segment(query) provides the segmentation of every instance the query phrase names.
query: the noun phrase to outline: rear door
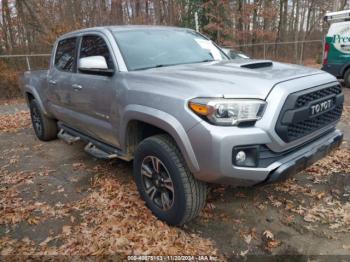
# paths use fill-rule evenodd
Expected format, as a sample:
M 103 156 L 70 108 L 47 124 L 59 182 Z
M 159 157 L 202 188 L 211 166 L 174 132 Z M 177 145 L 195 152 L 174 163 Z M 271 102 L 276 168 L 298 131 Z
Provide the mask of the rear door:
M 75 111 L 77 118 L 78 129 L 84 133 L 93 137 L 99 140 L 118 147 L 118 142 L 116 139 L 116 130 L 113 130 L 111 122 L 111 116 L 113 108 L 117 103 L 117 81 L 115 81 L 116 73 L 112 76 L 108 76 L 89 73 L 89 74 L 78 71 L 72 80 L 72 85 L 70 107 Z M 82 35 L 81 39 L 78 59 L 93 56 L 103 56 L 106 60 L 109 69 L 116 71 L 116 62 L 112 55 L 111 48 L 106 38 L 100 33 Z
M 71 83 L 73 75 L 76 73 L 76 55 L 78 44 L 78 37 L 73 37 L 71 38 L 67 38 L 59 41 L 57 45 L 54 60 L 49 73 L 48 78 L 48 98 L 50 107 L 56 118 L 70 125 L 74 125 L 74 113 L 70 107 L 71 103 Z

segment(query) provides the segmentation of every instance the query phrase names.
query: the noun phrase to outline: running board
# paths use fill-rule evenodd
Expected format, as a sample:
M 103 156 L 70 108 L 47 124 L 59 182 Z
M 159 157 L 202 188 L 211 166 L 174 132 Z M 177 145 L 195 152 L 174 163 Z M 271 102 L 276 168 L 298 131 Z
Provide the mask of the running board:
M 128 161 L 133 160 L 132 156 L 124 153 L 119 149 L 103 142 L 86 135 L 76 130 L 69 127 L 62 122 L 58 122 L 58 125 L 61 130 L 58 135 L 59 138 L 61 138 L 68 143 L 71 144 L 79 140 L 88 143 L 85 148 L 86 152 L 99 159 L 110 159 L 119 158 Z
M 74 136 L 68 133 L 62 128 L 57 135 L 57 137 L 61 139 L 67 143 L 71 145 L 72 144 L 80 140 L 80 137 L 78 136 Z
M 118 158 L 118 155 L 116 154 L 111 154 L 97 147 L 93 144 L 90 142 L 85 146 L 84 150 L 89 154 L 93 156 L 98 159 L 104 159 L 106 160 Z

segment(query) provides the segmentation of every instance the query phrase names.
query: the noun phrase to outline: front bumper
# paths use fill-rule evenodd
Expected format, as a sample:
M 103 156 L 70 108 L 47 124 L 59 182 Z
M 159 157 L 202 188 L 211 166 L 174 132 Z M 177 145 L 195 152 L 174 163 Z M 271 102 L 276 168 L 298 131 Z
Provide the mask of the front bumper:
M 271 143 L 271 139 L 264 130 L 256 127 L 247 128 L 227 127 L 227 128 L 212 126 L 205 122 L 201 122 L 189 131 L 188 135 L 195 153 L 200 168 L 200 172 L 193 174 L 197 179 L 211 183 L 228 184 L 239 186 L 251 186 L 263 183 L 270 183 L 282 180 L 304 169 L 316 161 L 325 156 L 333 149 L 340 145 L 343 137 L 342 133 L 338 130 L 330 128 L 328 132 L 314 140 L 298 147 L 283 154 L 265 167 L 239 167 L 234 165 L 232 161 L 232 149 L 237 146 L 258 145 L 267 145 Z
M 317 146 L 313 147 L 313 150 L 300 155 L 297 157 L 283 164 L 278 168 L 270 173 L 267 178 L 263 183 L 272 183 L 285 180 L 292 175 L 297 173 L 305 169 L 310 166 L 314 163 L 327 155 L 334 149 L 340 146 L 342 142 L 343 138 L 343 134 L 339 131 L 334 133 L 330 138 L 326 140 L 324 144 L 320 144 Z

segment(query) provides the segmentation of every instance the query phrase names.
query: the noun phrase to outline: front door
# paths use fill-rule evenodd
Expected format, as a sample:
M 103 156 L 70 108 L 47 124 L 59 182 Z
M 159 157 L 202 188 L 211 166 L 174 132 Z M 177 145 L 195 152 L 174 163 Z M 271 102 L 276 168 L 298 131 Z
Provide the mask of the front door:
M 107 76 L 96 74 L 80 72 L 79 69 L 72 79 L 71 97 L 70 106 L 74 111 L 77 117 L 78 129 L 85 134 L 93 137 L 94 138 L 117 147 L 119 146 L 117 139 L 116 130 L 112 129 L 111 116 L 117 102 L 117 88 L 115 79 L 118 75 Z M 93 56 L 103 56 L 106 60 L 109 69 L 115 70 L 116 68 L 110 51 L 111 49 L 102 35 L 91 34 L 82 36 L 79 52 L 78 59 Z

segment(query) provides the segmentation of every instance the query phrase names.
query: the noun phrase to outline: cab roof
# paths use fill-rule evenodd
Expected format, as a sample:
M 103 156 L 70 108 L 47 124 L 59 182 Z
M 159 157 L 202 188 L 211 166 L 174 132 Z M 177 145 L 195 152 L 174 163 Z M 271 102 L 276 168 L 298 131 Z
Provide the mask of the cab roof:
M 87 28 L 74 31 L 65 34 L 59 37 L 60 38 L 65 38 L 77 35 L 81 33 L 83 33 L 93 31 L 98 31 L 102 32 L 107 30 L 111 32 L 125 31 L 130 30 L 141 30 L 139 29 L 148 30 L 169 30 L 184 31 L 189 30 L 193 31 L 193 29 L 177 27 L 165 26 L 144 25 L 113 25 L 111 26 L 104 26 Z

